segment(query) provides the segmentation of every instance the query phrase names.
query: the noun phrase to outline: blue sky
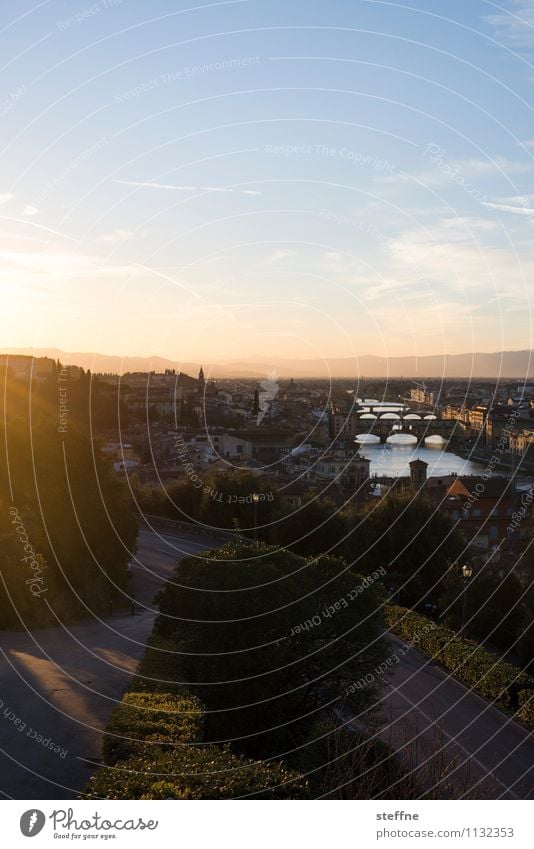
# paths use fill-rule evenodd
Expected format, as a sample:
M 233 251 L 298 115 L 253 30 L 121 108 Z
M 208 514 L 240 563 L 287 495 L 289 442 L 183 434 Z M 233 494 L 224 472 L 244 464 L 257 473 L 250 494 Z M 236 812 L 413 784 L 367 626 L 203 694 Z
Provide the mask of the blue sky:
M 287 3 L 258 0 L 213 3 L 116 0 L 22 3 L 0 12 L 1 65 L 0 88 L 1 145 L 0 232 L 1 346 L 48 346 L 122 354 L 158 354 L 185 361 L 277 356 L 325 358 L 371 354 L 387 356 L 531 347 L 530 297 L 534 268 L 534 0 L 511 2 L 419 2 L 412 5 L 374 0 Z

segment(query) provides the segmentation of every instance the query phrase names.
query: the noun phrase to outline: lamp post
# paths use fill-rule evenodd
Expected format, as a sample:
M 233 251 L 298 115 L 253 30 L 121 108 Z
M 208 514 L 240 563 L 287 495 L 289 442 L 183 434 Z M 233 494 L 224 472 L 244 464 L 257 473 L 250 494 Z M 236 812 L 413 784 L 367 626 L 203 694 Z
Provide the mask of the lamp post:
M 259 493 L 253 493 L 252 496 L 254 507 L 254 536 L 256 543 L 256 547 L 258 544 L 258 530 L 257 532 L 258 518 L 257 514 L 258 512 L 258 505 L 260 498 Z
M 460 636 L 463 641 L 464 638 L 464 633 L 467 608 L 467 598 L 469 582 L 472 576 L 473 572 L 472 566 L 468 564 L 464 564 L 462 567 L 462 572 L 464 585 L 463 592 L 462 615 L 462 621 L 460 633 Z

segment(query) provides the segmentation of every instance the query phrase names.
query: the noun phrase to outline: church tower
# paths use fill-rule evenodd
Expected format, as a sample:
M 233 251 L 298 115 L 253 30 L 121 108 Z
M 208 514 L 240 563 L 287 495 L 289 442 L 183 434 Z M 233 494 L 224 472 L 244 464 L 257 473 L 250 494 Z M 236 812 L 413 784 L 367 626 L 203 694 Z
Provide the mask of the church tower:
M 205 387 L 205 378 L 204 373 L 202 365 L 199 372 L 198 381 L 198 393 L 202 395 L 204 395 Z
M 413 489 L 418 490 L 422 489 L 426 483 L 427 475 L 427 470 L 428 464 L 420 459 L 416 459 L 409 463 L 411 484 Z

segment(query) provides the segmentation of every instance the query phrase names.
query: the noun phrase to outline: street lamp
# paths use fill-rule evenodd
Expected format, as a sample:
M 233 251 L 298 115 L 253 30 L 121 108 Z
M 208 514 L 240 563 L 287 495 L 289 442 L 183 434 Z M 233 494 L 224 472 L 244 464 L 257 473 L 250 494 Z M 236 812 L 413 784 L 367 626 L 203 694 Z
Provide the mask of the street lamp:
M 258 520 L 257 514 L 258 510 L 258 504 L 260 500 L 260 497 L 258 493 L 253 493 L 252 498 L 254 506 L 254 535 L 256 543 L 257 545 L 258 541 L 258 534 L 257 530 Z
M 469 564 L 464 564 L 462 567 L 462 573 L 464 581 L 462 612 L 462 623 L 460 632 L 460 636 L 463 641 L 464 638 L 464 634 L 467 606 L 467 597 L 469 582 L 473 573 L 473 567 Z

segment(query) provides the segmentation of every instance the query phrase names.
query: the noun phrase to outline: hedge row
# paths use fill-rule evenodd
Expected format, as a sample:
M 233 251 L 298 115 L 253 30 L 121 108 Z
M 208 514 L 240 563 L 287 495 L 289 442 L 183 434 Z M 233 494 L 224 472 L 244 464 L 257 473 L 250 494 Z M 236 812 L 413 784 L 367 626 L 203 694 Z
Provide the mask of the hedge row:
M 519 709 L 516 716 L 529 727 L 534 729 L 534 689 L 524 689 L 519 694 Z
M 129 690 L 139 692 L 159 692 L 183 694 L 185 690 L 184 685 L 178 681 L 177 646 L 173 640 L 167 639 L 158 635 L 152 634 L 147 646 L 144 656 L 130 685 Z
M 204 709 L 201 702 L 185 690 L 177 679 L 176 646 L 173 642 L 153 635 L 129 690 L 111 714 L 106 730 L 103 746 L 104 765 L 91 779 L 82 798 L 89 799 L 228 799 L 244 797 L 267 799 L 292 799 L 309 798 L 308 782 L 299 774 L 289 770 L 281 763 L 247 760 L 234 755 L 227 746 L 205 745 L 201 744 Z
M 218 800 L 248 797 L 263 799 L 300 799 L 309 798 L 307 783 L 303 777 L 287 769 L 281 764 L 247 760 L 237 757 L 225 746 L 207 746 L 198 748 L 182 745 L 170 751 L 155 750 L 149 754 L 145 752 L 118 764 L 113 768 L 101 768 L 92 781 L 90 789 L 84 798 L 97 799 L 203 799 Z
M 189 695 L 180 696 L 167 693 L 127 692 L 122 701 L 114 710 L 108 722 L 103 745 L 103 754 L 106 764 L 115 764 L 139 753 L 140 742 L 149 748 L 197 742 L 201 735 L 203 712 L 202 706 L 199 700 Z
M 462 639 L 452 630 L 412 611 L 395 605 L 387 605 L 385 611 L 386 622 L 391 629 L 408 642 L 427 653 L 440 662 L 453 674 L 483 696 L 508 709 L 516 710 L 520 702 L 521 692 L 534 688 L 534 679 L 472 641 Z

